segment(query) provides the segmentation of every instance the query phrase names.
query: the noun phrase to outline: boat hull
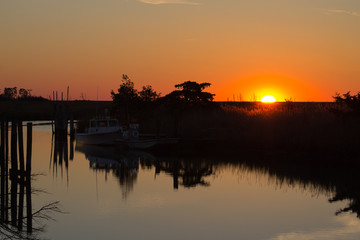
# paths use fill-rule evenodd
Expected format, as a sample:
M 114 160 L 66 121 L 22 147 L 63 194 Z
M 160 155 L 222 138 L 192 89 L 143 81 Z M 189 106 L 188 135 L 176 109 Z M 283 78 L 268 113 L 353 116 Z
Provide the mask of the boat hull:
M 163 139 L 146 139 L 130 140 L 120 139 L 116 139 L 116 144 L 124 146 L 131 149 L 147 149 L 152 148 L 158 145 L 169 145 L 178 143 L 178 139 L 174 138 L 165 138 Z
M 119 131 L 115 132 L 99 133 L 82 133 L 76 134 L 76 142 L 80 144 L 97 145 L 110 145 L 114 144 L 115 139 L 120 139 L 118 138 L 122 136 L 122 133 Z

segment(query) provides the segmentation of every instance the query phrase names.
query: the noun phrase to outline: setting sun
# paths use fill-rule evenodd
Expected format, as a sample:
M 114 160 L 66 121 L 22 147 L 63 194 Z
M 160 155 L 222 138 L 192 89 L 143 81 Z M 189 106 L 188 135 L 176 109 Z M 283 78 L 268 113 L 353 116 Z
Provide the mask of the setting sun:
M 266 103 L 274 103 L 276 100 L 273 96 L 269 95 L 264 96 L 261 100 L 261 102 Z

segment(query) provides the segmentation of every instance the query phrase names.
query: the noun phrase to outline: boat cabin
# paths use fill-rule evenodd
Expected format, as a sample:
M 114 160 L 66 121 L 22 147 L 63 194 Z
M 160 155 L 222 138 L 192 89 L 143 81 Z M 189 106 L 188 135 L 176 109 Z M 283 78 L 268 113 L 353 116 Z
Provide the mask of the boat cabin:
M 107 118 L 103 119 L 93 118 L 95 119 L 91 119 L 89 123 L 88 133 L 105 133 L 117 131 L 122 131 L 122 127 L 119 124 L 118 120 L 117 119 L 113 119 Z

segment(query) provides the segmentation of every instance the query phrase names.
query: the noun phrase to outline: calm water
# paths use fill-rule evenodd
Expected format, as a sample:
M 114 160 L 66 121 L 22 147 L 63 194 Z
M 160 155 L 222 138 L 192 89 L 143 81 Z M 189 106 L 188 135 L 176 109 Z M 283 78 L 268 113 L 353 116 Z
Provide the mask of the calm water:
M 250 167 L 245 164 L 229 162 L 224 159 L 208 159 L 199 157 L 188 159 L 173 157 L 157 157 L 145 152 L 122 153 L 113 148 L 89 147 L 76 146 L 73 161 L 53 163 L 51 126 L 33 126 L 33 173 L 42 173 L 32 183 L 32 187 L 43 191 L 33 194 L 33 208 L 37 209 L 50 202 L 59 201 L 61 210 L 65 213 L 50 213 L 53 220 L 40 221 L 47 224 L 44 232 L 39 236 L 52 239 L 220 239 L 360 239 L 360 222 L 354 213 L 345 212 L 336 216 L 335 213 L 349 204 L 351 200 L 337 201 L 330 204 L 329 199 L 334 196 L 334 189 L 322 187 L 316 183 L 279 177 L 261 168 Z

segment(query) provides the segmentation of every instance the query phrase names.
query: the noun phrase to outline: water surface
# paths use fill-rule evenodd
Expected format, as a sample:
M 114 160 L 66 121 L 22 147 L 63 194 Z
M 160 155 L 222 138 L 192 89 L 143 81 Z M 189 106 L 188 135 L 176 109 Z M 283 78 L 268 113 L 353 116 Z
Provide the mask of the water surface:
M 43 173 L 33 181 L 33 188 L 44 190 L 48 193 L 33 194 L 33 208 L 39 208 L 48 202 L 59 201 L 61 209 L 64 213 L 53 213 L 54 221 L 46 221 L 47 226 L 45 232 L 40 236 L 52 239 L 207 239 L 360 239 L 360 226 L 358 217 L 350 211 L 335 215 L 338 210 L 344 208 L 355 199 L 349 200 L 329 202 L 336 194 L 336 185 L 329 185 L 296 178 L 270 173 L 266 168 L 250 166 L 242 162 L 245 158 L 240 156 L 238 162 L 232 160 L 204 157 L 190 157 L 164 156 L 160 157 L 144 152 L 124 152 L 111 148 L 76 146 L 73 159 L 54 161 L 51 126 L 33 126 L 33 173 Z

